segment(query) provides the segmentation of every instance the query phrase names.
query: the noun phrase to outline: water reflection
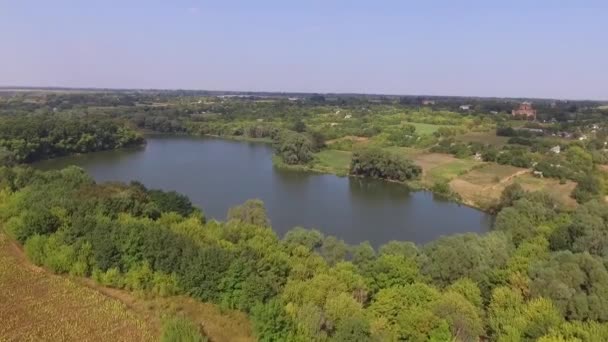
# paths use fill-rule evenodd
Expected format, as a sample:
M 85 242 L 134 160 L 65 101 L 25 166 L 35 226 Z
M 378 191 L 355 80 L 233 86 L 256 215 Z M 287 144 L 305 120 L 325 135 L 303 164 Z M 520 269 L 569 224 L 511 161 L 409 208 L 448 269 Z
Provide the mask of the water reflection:
M 279 170 L 272 166 L 272 148 L 266 144 L 231 141 L 218 139 L 162 136 L 149 138 L 147 146 L 142 148 L 98 153 L 56 159 L 39 163 L 37 167 L 49 169 L 75 164 L 87 169 L 97 181 L 113 180 L 122 181 L 138 180 L 150 187 L 181 192 L 189 196 L 195 204 L 201 207 L 208 217 L 224 219 L 229 208 L 239 204 L 250 198 L 261 198 L 265 203 L 274 229 L 280 236 L 295 226 L 317 228 L 327 234 L 338 236 L 351 244 L 367 240 L 376 246 L 391 240 L 408 240 L 421 243 L 429 241 L 445 234 L 488 231 L 492 217 L 479 211 L 438 198 L 427 192 L 412 192 L 404 185 L 373 180 Z

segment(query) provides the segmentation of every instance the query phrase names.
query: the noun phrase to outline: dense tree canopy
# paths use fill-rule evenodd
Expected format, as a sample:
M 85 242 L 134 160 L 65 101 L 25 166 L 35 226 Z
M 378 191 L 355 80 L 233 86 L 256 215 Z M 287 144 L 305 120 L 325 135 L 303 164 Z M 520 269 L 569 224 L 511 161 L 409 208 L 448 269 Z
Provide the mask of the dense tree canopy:
M 421 168 L 409 160 L 379 149 L 364 149 L 353 153 L 350 169 L 350 174 L 355 175 L 376 178 L 403 181 L 415 179 L 421 174 Z
M 34 116 L 30 117 L 0 117 L 0 159 L 11 159 L 17 162 L 28 162 L 75 153 L 82 153 L 106 150 L 143 144 L 144 140 L 138 133 L 122 125 L 107 119 L 88 119 L 72 120 L 61 118 L 57 116 Z

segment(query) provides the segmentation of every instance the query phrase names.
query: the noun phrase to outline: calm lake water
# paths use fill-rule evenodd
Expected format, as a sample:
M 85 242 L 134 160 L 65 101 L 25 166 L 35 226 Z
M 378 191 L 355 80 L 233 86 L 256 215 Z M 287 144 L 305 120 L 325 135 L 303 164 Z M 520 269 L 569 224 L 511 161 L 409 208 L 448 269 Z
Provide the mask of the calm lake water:
M 405 186 L 387 182 L 274 169 L 272 162 L 272 148 L 265 144 L 208 138 L 151 136 L 146 147 L 135 149 L 103 152 L 62 158 L 40 162 L 36 166 L 43 169 L 54 169 L 72 165 L 82 166 L 98 181 L 123 181 L 138 180 L 150 188 L 178 191 L 185 194 L 211 218 L 224 220 L 228 209 L 249 199 L 258 198 L 264 201 L 274 230 L 282 236 L 286 231 L 295 226 L 318 229 L 326 234 L 336 236 L 351 244 L 369 240 L 375 247 L 391 240 L 405 240 L 424 243 L 444 235 L 467 232 L 486 232 L 491 225 L 491 216 L 477 210 L 441 199 L 428 192 L 410 192 Z

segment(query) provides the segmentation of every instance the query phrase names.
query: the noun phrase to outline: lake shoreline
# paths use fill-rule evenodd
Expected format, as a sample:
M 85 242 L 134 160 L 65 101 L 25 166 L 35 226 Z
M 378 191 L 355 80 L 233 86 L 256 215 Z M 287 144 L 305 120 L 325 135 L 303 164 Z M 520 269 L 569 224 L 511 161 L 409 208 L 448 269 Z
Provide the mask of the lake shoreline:
M 82 167 L 98 182 L 127 182 L 137 180 L 149 188 L 183 193 L 208 216 L 223 221 L 229 209 L 250 199 L 259 198 L 264 202 L 274 229 L 280 236 L 296 226 L 320 229 L 324 234 L 338 236 L 352 245 L 367 240 L 377 246 L 392 240 L 406 240 L 424 244 L 441 236 L 469 232 L 482 233 L 491 230 L 491 216 L 482 211 L 406 183 L 359 177 L 343 177 L 330 173 L 312 172 L 304 168 L 297 172 L 273 166 L 273 152 L 269 144 L 249 143 L 241 144 L 237 140 L 214 137 L 164 134 L 147 136 L 148 145 L 143 149 L 125 149 L 57 159 L 32 165 L 43 170 L 56 170 L 72 165 Z
M 433 191 L 432 186 L 426 186 L 422 184 L 417 180 L 403 182 L 389 179 L 381 179 L 382 181 L 400 184 L 407 186 L 411 191 L 424 191 L 429 192 L 446 200 L 474 209 L 481 211 L 489 215 L 494 215 L 491 206 L 485 206 L 471 200 L 465 200 L 458 196 L 444 194 Z M 365 178 L 363 177 L 355 176 L 348 173 L 341 173 L 331 169 L 320 169 L 317 164 L 289 165 L 284 163 L 273 156 L 272 160 L 273 166 L 285 170 L 304 172 L 308 172 L 318 174 L 327 174 L 334 175 L 338 177 L 352 177 Z M 268 138 L 253 138 L 241 136 L 219 135 L 215 135 L 207 134 L 199 135 L 183 134 L 183 136 L 200 137 L 209 137 L 234 141 L 253 142 L 268 144 L 272 144 L 272 140 Z M 180 133 L 178 136 L 182 136 Z

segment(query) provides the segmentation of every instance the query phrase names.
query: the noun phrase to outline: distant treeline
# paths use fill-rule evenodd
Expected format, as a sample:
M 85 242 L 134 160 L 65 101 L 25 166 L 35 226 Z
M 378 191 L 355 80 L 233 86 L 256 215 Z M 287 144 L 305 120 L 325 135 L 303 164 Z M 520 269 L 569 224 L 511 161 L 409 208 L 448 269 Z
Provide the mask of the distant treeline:
M 76 153 L 82 153 L 114 149 L 142 144 L 144 140 L 140 134 L 122 124 L 103 118 L 99 119 L 81 118 L 70 119 L 54 116 L 0 117 L 0 158 L 5 163 L 14 162 L 18 163 L 29 162 Z

